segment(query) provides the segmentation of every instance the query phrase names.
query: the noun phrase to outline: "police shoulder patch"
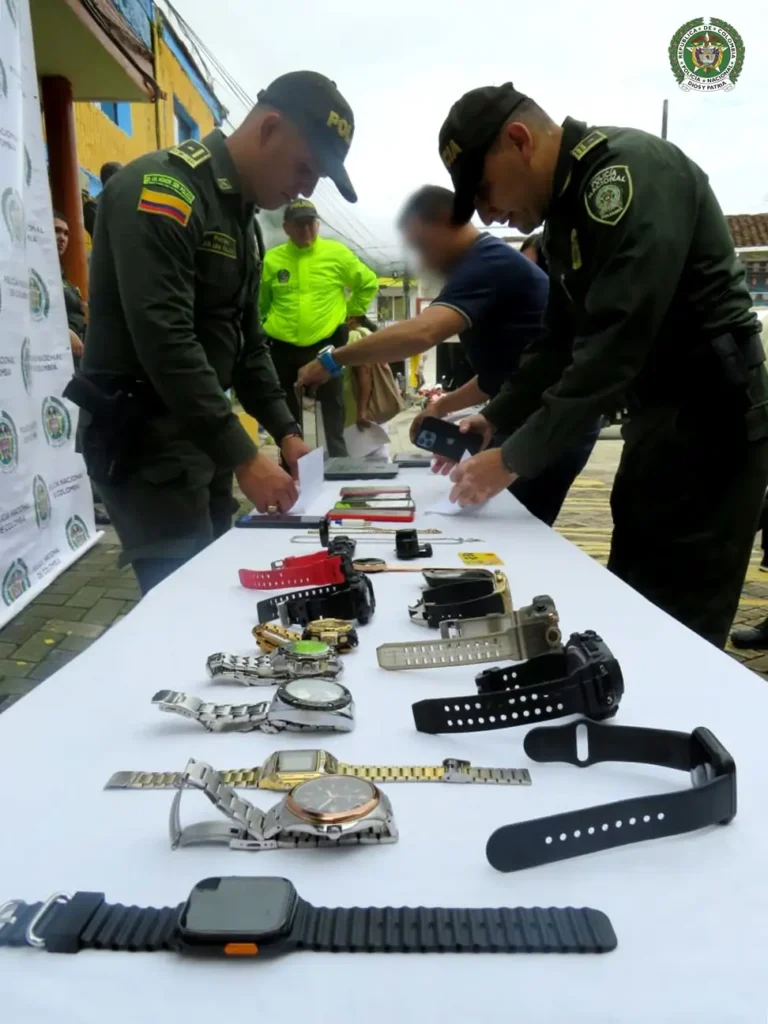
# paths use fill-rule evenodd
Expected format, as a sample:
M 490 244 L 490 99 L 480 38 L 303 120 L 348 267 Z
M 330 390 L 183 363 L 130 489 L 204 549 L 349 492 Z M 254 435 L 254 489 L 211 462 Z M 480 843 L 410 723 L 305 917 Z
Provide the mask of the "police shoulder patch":
M 192 168 L 197 167 L 211 158 L 211 154 L 207 147 L 199 140 L 189 139 L 178 145 L 170 148 L 168 152 L 172 156 L 182 160 Z
M 177 194 L 187 203 L 191 205 L 195 200 L 195 195 L 185 184 L 174 177 L 161 173 L 148 173 L 143 176 L 143 185 L 157 186 L 167 189 Z
M 630 170 L 627 165 L 612 165 L 597 171 L 587 184 L 584 195 L 585 204 L 588 215 L 596 222 L 611 226 L 616 225 L 622 218 L 631 204 L 633 196 L 633 184 Z
M 581 160 L 584 156 L 596 146 L 607 139 L 607 136 L 599 130 L 595 130 L 582 139 L 571 151 L 571 155 L 577 160 Z
M 192 211 L 192 206 L 180 197 L 166 192 L 162 192 L 145 186 L 140 193 L 137 209 L 141 213 L 163 216 L 176 221 L 183 227 L 187 227 Z

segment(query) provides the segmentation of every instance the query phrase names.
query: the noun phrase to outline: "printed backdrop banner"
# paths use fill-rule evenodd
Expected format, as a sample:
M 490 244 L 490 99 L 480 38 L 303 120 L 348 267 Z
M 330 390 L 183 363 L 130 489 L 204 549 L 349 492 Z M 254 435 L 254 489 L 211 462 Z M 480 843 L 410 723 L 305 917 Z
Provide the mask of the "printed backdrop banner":
M 74 451 L 76 408 L 62 398 L 62 391 L 73 372 L 58 255 L 56 249 L 28 0 L 0 0 L 0 628 L 96 540 L 90 486 L 81 457 Z

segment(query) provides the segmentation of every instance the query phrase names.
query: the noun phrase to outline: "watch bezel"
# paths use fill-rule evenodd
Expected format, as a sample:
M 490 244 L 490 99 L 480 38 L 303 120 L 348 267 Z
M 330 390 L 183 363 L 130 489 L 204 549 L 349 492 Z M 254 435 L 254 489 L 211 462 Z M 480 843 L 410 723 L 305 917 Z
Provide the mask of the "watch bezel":
M 291 680 L 281 685 L 276 695 L 284 703 L 297 709 L 323 711 L 336 711 L 347 707 L 351 704 L 353 699 L 350 691 L 335 680 L 318 680 L 338 687 L 343 693 L 337 700 L 324 702 L 311 701 L 291 695 L 287 688 L 296 683 L 305 684 L 310 681 L 312 677 Z
M 285 805 L 287 810 L 297 818 L 311 823 L 327 825 L 348 823 L 352 821 L 359 821 L 371 813 L 379 806 L 381 799 L 381 793 L 377 786 L 368 780 L 357 776 L 345 775 L 319 775 L 312 779 L 308 779 L 294 787 L 285 797 Z M 310 811 L 298 804 L 295 799 L 295 794 L 304 786 L 315 782 L 319 779 L 329 780 L 335 778 L 366 784 L 372 792 L 370 799 L 347 811 L 326 813 Z

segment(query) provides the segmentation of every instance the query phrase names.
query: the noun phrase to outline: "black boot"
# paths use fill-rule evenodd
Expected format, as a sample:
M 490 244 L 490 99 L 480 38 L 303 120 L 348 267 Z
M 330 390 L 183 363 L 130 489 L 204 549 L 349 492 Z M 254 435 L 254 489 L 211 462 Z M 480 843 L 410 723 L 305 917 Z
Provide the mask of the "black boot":
M 740 649 L 751 649 L 755 650 L 768 649 L 768 618 L 755 627 L 748 627 L 734 630 L 731 634 L 731 640 L 734 646 Z

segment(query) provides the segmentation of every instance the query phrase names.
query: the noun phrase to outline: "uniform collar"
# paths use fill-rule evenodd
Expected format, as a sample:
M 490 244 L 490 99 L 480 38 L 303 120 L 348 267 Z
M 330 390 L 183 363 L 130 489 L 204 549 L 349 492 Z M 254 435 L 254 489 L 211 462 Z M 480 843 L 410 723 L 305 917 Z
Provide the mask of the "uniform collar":
M 562 125 L 562 134 L 560 148 L 553 181 L 553 195 L 552 199 L 553 205 L 564 194 L 570 182 L 574 158 L 572 152 L 577 143 L 587 135 L 587 126 L 585 122 L 578 121 L 567 116 Z
M 239 176 L 226 144 L 225 136 L 220 129 L 215 129 L 202 140 L 203 145 L 210 151 L 215 182 L 219 191 L 226 194 L 240 194 L 242 189 Z

